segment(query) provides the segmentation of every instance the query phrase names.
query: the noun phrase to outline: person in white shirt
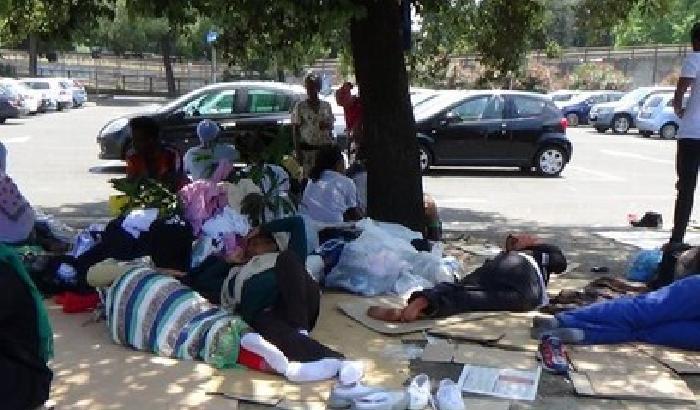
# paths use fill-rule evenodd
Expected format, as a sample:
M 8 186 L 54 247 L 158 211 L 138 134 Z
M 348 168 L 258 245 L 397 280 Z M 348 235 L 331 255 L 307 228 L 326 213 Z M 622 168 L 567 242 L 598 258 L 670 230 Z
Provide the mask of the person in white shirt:
M 229 144 L 217 142 L 220 130 L 218 124 L 211 120 L 206 119 L 199 122 L 197 129 L 197 134 L 201 143 L 199 146 L 190 148 L 186 153 L 184 157 L 184 167 L 186 172 L 190 175 L 193 180 L 209 179 L 217 168 L 220 160 L 225 160 L 232 163 L 239 159 L 239 154 L 235 147 Z
M 358 205 L 357 190 L 354 181 L 344 175 L 345 165 L 341 150 L 336 146 L 326 146 L 319 150 L 316 162 L 310 173 L 310 177 L 302 198 L 300 212 L 318 222 L 331 223 L 339 223 L 345 221 L 359 220 L 362 216 L 362 212 Z
M 672 243 L 682 243 L 692 210 L 694 197 L 697 181 L 698 169 L 700 165 L 700 22 L 696 22 L 691 31 L 691 37 L 693 52 L 687 56 L 682 67 L 673 102 L 674 109 L 681 121 L 678 132 L 676 167 L 678 179 L 676 184 L 677 192 L 674 215 L 674 225 L 670 241 Z M 682 107 L 685 94 L 689 87 L 691 89 L 686 108 Z

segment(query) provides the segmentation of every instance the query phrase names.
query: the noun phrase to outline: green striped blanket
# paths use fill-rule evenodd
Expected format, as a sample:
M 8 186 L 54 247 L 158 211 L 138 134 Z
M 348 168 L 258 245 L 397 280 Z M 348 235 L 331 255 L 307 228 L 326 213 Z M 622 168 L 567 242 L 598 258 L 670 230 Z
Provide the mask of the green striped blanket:
M 210 303 L 196 292 L 188 288 L 175 279 L 146 267 L 138 267 L 130 270 L 113 283 L 106 293 L 106 305 L 107 325 L 112 338 L 115 342 L 137 350 L 151 352 L 161 356 L 184 359 L 202 360 L 220 368 L 233 366 L 237 361 L 240 336 L 245 327 L 244 322 L 238 317 Z

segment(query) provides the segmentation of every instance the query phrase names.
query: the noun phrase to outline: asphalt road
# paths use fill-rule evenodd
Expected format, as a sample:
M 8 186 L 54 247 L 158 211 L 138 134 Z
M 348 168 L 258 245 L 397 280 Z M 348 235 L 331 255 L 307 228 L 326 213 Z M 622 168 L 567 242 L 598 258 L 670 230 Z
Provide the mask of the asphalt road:
M 424 190 L 435 197 L 440 207 L 445 208 L 444 217 L 447 227 L 458 227 L 464 222 L 462 210 L 493 213 L 506 220 L 537 221 L 540 225 L 557 226 L 626 226 L 628 214 L 652 210 L 662 213 L 669 227 L 672 220 L 675 176 L 674 171 L 675 141 L 640 138 L 636 133 L 624 136 L 597 133 L 589 128 L 571 128 L 567 131 L 574 145 L 574 158 L 559 178 L 543 178 L 506 169 L 478 169 L 438 168 L 424 178 Z M 9 172 L 32 203 L 53 213 L 68 217 L 105 214 L 105 199 L 112 192 L 107 180 L 120 175 L 122 163 L 97 159 L 98 148 L 95 139 L 99 130 L 110 118 L 142 109 L 150 101 L 129 99 L 105 102 L 59 113 L 51 113 L 8 122 L 0 127 L 0 140 L 7 146 Z M 693 215 L 696 220 L 700 214 L 700 204 Z

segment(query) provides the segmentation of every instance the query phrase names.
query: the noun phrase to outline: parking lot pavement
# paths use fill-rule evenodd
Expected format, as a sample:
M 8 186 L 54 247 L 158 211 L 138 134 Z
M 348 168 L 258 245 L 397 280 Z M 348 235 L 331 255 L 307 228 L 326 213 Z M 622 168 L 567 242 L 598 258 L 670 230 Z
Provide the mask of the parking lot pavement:
M 535 221 L 546 225 L 625 226 L 627 214 L 652 210 L 662 213 L 668 226 L 671 222 L 675 188 L 674 160 L 675 141 L 640 138 L 634 129 L 630 135 L 599 134 L 589 128 L 569 128 L 567 132 L 574 145 L 574 156 L 560 178 L 547 179 L 506 169 L 470 168 L 437 168 L 424 178 L 424 190 L 436 198 L 439 206 L 448 210 L 468 210 L 496 213 L 507 219 Z M 112 191 L 107 181 L 123 172 L 123 164 L 118 161 L 103 161 L 98 159 L 97 133 L 107 121 L 117 116 L 141 110 L 157 101 L 145 99 L 97 99 L 97 105 L 8 121 L 7 125 L 0 126 L 0 139 L 9 149 L 9 172 L 32 203 L 49 211 L 70 217 L 104 215 L 106 211 L 106 199 Z M 447 223 L 462 222 L 448 218 Z M 698 219 L 697 208 L 693 218 Z

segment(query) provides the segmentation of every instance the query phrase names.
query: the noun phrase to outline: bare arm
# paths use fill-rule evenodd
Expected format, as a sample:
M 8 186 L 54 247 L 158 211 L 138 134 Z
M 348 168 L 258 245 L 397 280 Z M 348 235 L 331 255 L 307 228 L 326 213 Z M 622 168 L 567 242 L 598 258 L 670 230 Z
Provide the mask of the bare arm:
M 677 83 L 673 101 L 673 105 L 674 111 L 679 118 L 683 117 L 684 111 L 682 106 L 683 104 L 683 99 L 686 92 L 692 83 L 694 79 L 686 77 L 680 77 Z

